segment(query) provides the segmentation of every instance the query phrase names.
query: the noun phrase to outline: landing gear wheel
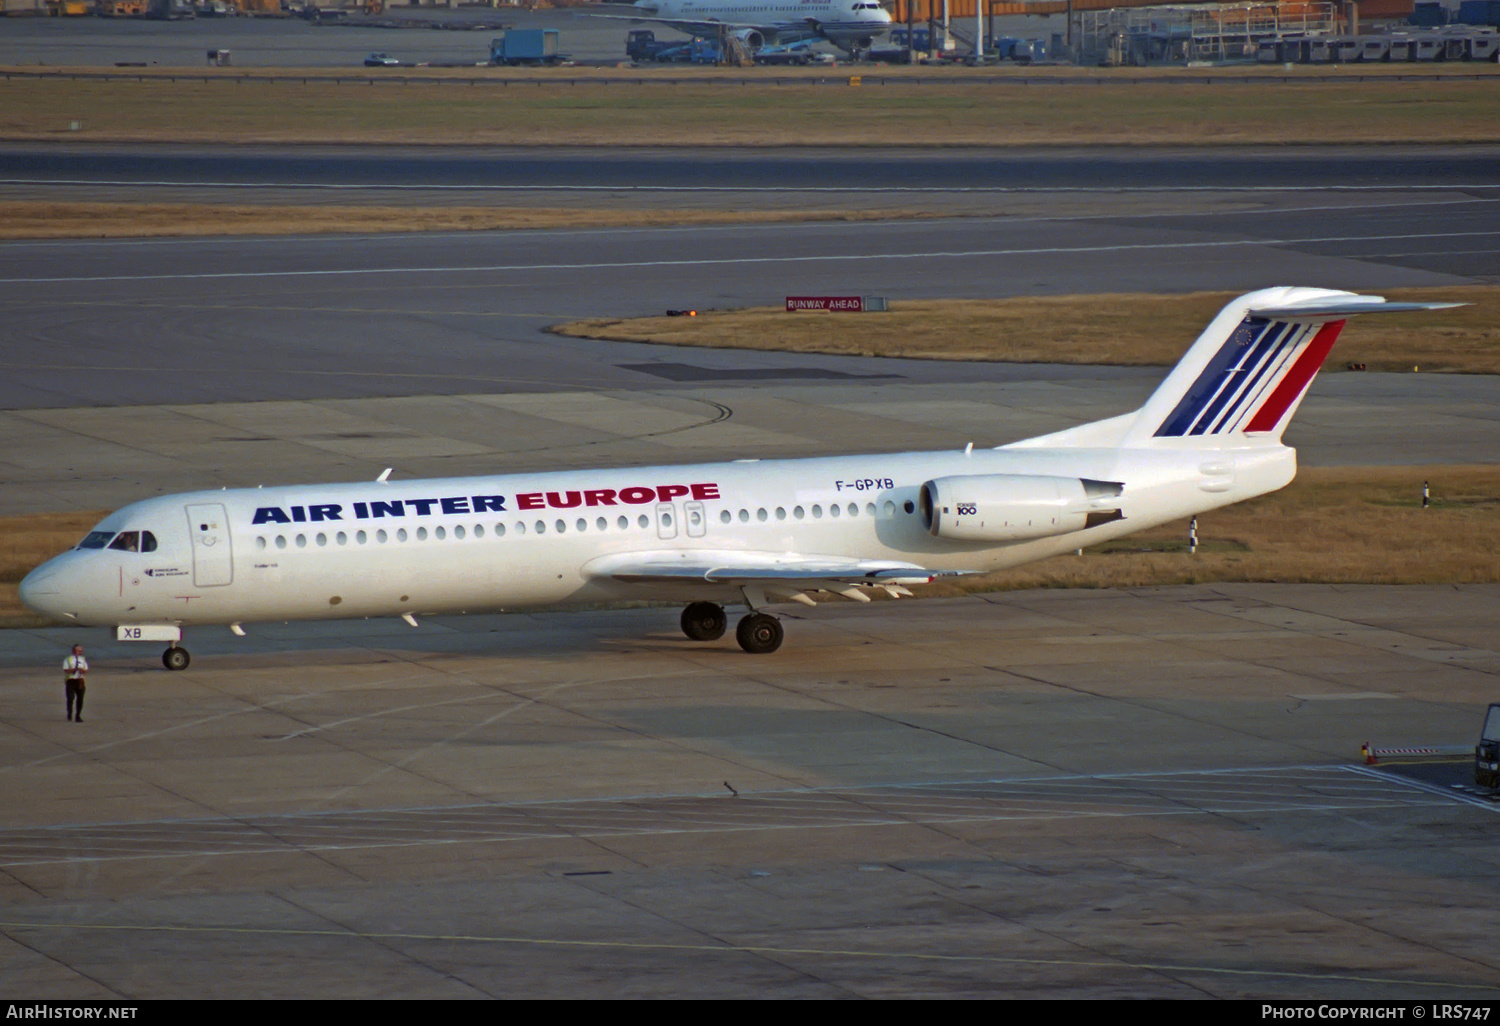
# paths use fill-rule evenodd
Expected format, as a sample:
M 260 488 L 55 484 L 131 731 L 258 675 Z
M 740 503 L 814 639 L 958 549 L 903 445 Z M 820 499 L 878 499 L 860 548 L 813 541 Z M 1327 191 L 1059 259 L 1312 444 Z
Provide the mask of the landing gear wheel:
M 737 627 L 737 641 L 746 652 L 753 654 L 766 654 L 776 651 L 783 641 L 784 633 L 779 620 L 767 614 L 759 613 L 752 613 L 741 619 Z
M 722 607 L 716 604 L 707 602 L 693 602 L 684 609 L 681 619 L 681 628 L 687 637 L 696 641 L 709 641 L 721 638 L 727 628 L 727 618 Z
M 167 670 L 178 671 L 185 669 L 190 664 L 190 656 L 187 650 L 178 646 L 169 647 L 163 654 L 162 661 Z

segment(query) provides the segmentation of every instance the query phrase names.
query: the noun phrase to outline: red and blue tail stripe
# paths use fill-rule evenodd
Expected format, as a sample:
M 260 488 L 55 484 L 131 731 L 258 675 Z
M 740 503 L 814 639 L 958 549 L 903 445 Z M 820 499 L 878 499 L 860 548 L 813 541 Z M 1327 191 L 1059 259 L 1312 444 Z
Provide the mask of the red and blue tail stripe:
M 1250 292 L 1227 304 L 1210 323 L 1142 407 L 1132 413 L 1082 424 L 1005 448 L 1151 448 L 1205 450 L 1279 446 L 1282 436 L 1349 317 L 1368 313 L 1428 310 L 1461 304 L 1441 303 L 1387 302 L 1384 298 L 1335 290 L 1281 286 Z
M 1344 321 L 1314 322 L 1285 320 L 1253 315 L 1246 316 L 1204 366 L 1203 370 L 1156 430 L 1155 437 L 1185 437 L 1273 431 L 1311 383 L 1342 328 Z

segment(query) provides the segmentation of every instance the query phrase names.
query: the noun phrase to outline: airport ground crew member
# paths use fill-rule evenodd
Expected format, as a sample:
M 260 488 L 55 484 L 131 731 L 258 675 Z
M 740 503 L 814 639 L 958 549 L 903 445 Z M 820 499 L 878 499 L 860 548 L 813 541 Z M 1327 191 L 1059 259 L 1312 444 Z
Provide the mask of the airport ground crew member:
M 75 644 L 70 655 L 62 662 L 65 673 L 65 695 L 68 721 L 81 722 L 86 688 L 85 679 L 88 669 L 88 664 L 83 654 L 83 646 Z

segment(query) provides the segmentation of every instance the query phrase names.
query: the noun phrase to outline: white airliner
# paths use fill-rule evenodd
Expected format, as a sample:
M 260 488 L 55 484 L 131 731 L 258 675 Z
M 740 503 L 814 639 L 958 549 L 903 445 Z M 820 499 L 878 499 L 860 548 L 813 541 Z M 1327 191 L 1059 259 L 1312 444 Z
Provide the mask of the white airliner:
M 875 0 L 711 0 L 640 0 L 628 5 L 615 5 L 630 13 L 595 15 L 663 24 L 693 35 L 710 35 L 726 28 L 753 53 L 765 45 L 781 45 L 820 37 L 847 51 L 865 50 L 891 27 L 891 15 Z
M 726 631 L 725 603 L 747 606 L 736 637 L 746 652 L 770 653 L 782 644 L 782 625 L 762 607 L 832 593 L 867 602 L 871 589 L 902 597 L 913 582 L 1006 568 L 1081 548 L 1279 489 L 1296 475 L 1295 451 L 1280 442 L 1284 430 L 1349 315 L 1454 305 L 1401 303 L 1339 291 L 1281 287 L 1250 293 L 1227 305 L 1138 411 L 991 449 L 737 462 L 443 479 L 369 482 L 195 492 L 144 500 L 109 515 L 78 546 L 35 569 L 20 585 L 20 598 L 33 610 L 72 624 L 114 626 L 120 639 L 170 642 L 162 660 L 172 670 L 188 665 L 182 628 L 273 621 L 400 616 L 415 627 L 416 616 L 639 600 L 686 603 L 680 626 L 692 640 L 716 640 Z

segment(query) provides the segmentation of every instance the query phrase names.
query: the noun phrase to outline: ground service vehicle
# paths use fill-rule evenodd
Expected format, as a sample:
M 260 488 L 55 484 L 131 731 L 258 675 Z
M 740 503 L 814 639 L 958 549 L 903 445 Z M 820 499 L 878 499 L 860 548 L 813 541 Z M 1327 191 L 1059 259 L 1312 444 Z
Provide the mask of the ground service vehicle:
M 1475 751 L 1475 780 L 1477 785 L 1493 789 L 1500 788 L 1500 702 L 1489 706 L 1480 738 Z
M 511 66 L 526 65 L 554 65 L 566 58 L 559 52 L 560 36 L 558 30 L 551 29 L 529 30 L 518 30 L 512 29 L 491 40 L 490 64 Z

